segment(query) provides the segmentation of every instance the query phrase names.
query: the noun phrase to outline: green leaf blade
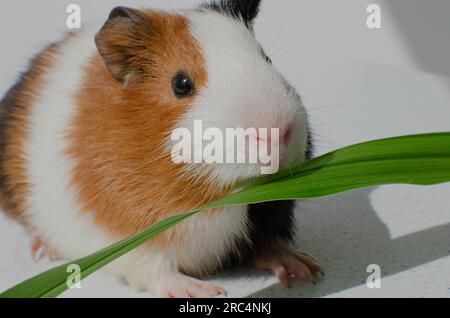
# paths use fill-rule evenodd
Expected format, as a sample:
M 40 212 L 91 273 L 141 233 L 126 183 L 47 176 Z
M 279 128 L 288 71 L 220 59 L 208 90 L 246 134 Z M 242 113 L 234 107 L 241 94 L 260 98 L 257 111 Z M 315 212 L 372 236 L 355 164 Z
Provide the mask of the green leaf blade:
M 228 197 L 219 200 L 197 210 L 175 216 L 162 221 L 146 230 L 92 255 L 70 263 L 80 265 L 83 279 L 99 269 L 191 216 L 204 210 L 232 205 L 239 205 L 281 200 L 315 198 L 334 194 L 359 188 L 388 184 L 432 185 L 450 181 L 450 132 L 391 138 L 364 143 L 344 148 L 317 158 L 301 166 L 268 178 L 257 180 L 254 185 Z M 68 289 L 67 283 L 66 264 L 34 277 L 2 293 L 0 297 L 56 297 Z
M 166 219 L 147 230 L 100 251 L 94 254 L 78 260 L 64 264 L 31 278 L 0 294 L 0 298 L 49 298 L 56 297 L 68 289 L 67 282 L 68 275 L 66 271 L 67 267 L 72 264 L 76 264 L 80 266 L 81 270 L 81 278 L 83 279 L 87 277 L 97 270 L 103 267 L 124 254 L 139 246 L 192 215 L 194 213 L 186 213 Z

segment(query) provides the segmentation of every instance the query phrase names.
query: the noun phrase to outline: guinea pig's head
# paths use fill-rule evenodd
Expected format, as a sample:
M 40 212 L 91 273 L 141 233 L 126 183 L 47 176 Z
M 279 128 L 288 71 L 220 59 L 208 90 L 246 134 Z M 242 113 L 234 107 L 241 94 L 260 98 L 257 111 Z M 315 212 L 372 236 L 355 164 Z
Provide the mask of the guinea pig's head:
M 145 118 L 145 126 L 159 133 L 151 136 L 173 160 L 173 164 L 182 166 L 181 172 L 191 177 L 201 176 L 219 184 L 228 185 L 261 175 L 263 167 L 273 165 L 276 169 L 272 172 L 298 164 L 305 160 L 308 150 L 308 126 L 306 112 L 297 93 L 276 69 L 255 36 L 253 25 L 260 8 L 260 0 L 222 0 L 172 14 L 153 11 L 140 11 L 121 7 L 114 10 L 102 30 L 97 34 L 96 41 L 98 49 L 114 78 L 124 86 L 135 102 L 138 95 L 141 104 L 138 108 L 145 108 L 147 113 L 142 112 L 138 115 Z M 185 138 L 190 138 L 191 146 L 188 156 L 190 160 L 176 163 L 173 154 L 181 150 L 180 143 Z M 239 148 L 239 139 L 229 140 L 228 131 L 243 129 L 247 147 Z M 239 151 L 244 150 L 248 161 L 252 146 L 258 155 L 258 162 L 238 162 Z M 213 153 L 217 160 L 218 147 L 222 147 L 222 162 L 211 162 L 207 157 Z M 279 162 L 262 162 L 260 156 L 263 148 L 272 160 Z M 174 138 L 175 131 L 191 133 L 181 134 Z M 216 141 L 215 147 L 207 146 Z M 181 157 L 187 158 L 185 153 Z

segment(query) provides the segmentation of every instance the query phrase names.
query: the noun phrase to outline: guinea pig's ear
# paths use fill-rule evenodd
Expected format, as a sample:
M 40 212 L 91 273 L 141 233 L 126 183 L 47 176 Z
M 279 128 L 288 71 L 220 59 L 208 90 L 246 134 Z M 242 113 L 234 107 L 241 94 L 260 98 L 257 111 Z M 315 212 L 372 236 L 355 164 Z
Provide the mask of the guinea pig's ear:
M 204 7 L 233 17 L 233 18 L 242 19 L 245 24 L 250 28 L 253 26 L 253 23 L 259 12 L 261 4 L 261 0 L 218 0 L 211 3 L 205 5 Z
M 119 81 L 124 84 L 128 84 L 137 81 L 144 70 L 144 66 L 148 57 L 148 49 L 151 44 L 151 40 L 158 32 L 157 28 L 153 25 L 150 17 L 141 11 L 129 8 L 121 7 L 117 7 L 111 12 L 107 21 L 102 28 L 96 35 L 95 40 L 97 48 L 112 75 Z

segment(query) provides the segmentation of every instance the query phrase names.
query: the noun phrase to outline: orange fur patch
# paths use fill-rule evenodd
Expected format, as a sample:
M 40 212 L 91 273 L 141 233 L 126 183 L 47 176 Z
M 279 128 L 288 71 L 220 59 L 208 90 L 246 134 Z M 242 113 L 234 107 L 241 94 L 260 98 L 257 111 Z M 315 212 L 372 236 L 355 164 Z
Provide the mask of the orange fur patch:
M 77 190 L 78 200 L 82 205 L 84 213 L 94 213 L 96 222 L 115 234 L 122 236 L 129 235 L 145 229 L 166 217 L 201 206 L 226 195 L 229 190 L 212 187 L 203 180 L 190 180 L 180 177 L 182 166 L 173 164 L 170 154 L 164 147 L 164 142 L 169 136 L 178 118 L 187 111 L 195 96 L 179 99 L 175 97 L 171 87 L 173 75 L 182 70 L 191 76 L 198 90 L 205 86 L 207 79 L 205 63 L 199 47 L 194 38 L 190 35 L 187 20 L 180 16 L 150 11 L 146 13 L 159 30 L 160 35 L 151 39 L 151 50 L 147 51 L 153 61 L 143 66 L 145 70 L 141 80 L 131 85 L 123 85 L 111 75 L 100 55 L 96 55 L 86 67 L 84 84 L 76 97 L 78 107 L 77 114 L 69 134 L 70 146 L 68 154 L 75 162 L 76 166 L 73 176 L 73 184 Z M 163 235 L 158 238 L 160 242 L 168 237 Z
M 24 203 L 28 192 L 29 186 L 26 173 L 25 143 L 28 137 L 28 122 L 33 104 L 44 84 L 43 76 L 53 63 L 53 57 L 56 53 L 58 49 L 58 44 L 53 44 L 37 56 L 32 62 L 29 69 L 24 73 L 15 86 L 12 87 L 5 96 L 0 105 L 0 120 L 4 126 L 1 138 L 4 138 L 3 150 L 1 163 L 2 182 L 0 194 L 0 203 L 4 211 L 10 216 L 17 219 L 22 223 L 26 224 L 26 219 L 25 215 L 26 207 Z

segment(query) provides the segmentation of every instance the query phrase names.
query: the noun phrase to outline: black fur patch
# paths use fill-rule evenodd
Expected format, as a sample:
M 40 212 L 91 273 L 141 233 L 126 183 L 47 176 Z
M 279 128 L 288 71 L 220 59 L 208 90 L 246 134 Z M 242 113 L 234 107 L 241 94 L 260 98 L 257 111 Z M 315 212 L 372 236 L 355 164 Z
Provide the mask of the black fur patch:
M 314 151 L 313 140 L 312 131 L 310 127 L 308 128 L 307 137 L 307 146 L 305 154 L 305 160 L 309 160 L 313 159 Z
M 233 18 L 242 20 L 246 25 L 248 27 L 250 27 L 257 16 L 258 15 L 261 2 L 261 0 L 218 0 L 211 3 L 202 6 L 202 8 L 212 10 L 232 17 Z
M 276 244 L 278 240 L 289 242 L 294 239 L 294 218 L 293 211 L 295 207 L 295 201 L 276 201 L 249 205 L 248 212 L 251 225 L 250 235 L 252 242 L 256 248 Z
M 248 205 L 249 241 L 243 238 L 238 241 L 235 250 L 230 252 L 223 261 L 224 268 L 228 268 L 240 264 L 247 264 L 267 246 L 275 246 L 279 241 L 292 242 L 295 234 L 294 213 L 295 201 L 290 200 L 288 201 L 277 201 Z

